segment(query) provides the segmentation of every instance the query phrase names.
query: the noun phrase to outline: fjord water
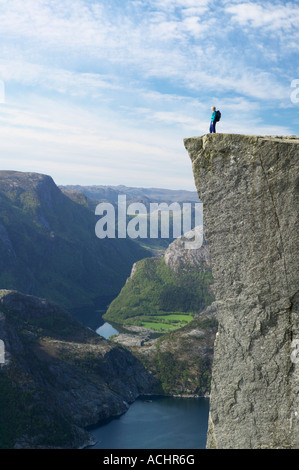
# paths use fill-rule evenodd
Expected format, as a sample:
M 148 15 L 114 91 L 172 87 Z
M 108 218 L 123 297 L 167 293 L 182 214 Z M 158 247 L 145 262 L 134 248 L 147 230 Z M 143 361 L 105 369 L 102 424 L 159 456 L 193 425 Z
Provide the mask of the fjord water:
M 132 404 L 126 413 L 91 431 L 97 442 L 93 449 L 204 449 L 206 445 L 206 440 L 208 423 L 209 401 L 207 398 L 183 398 L 161 397 L 140 397 Z

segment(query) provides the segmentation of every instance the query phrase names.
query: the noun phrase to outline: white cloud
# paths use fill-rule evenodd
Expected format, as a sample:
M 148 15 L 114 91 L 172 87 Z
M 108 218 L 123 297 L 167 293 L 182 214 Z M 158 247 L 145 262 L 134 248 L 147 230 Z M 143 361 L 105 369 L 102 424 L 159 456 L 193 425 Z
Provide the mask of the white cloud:
M 146 184 L 154 186 L 159 182 L 161 187 L 168 187 L 177 171 L 176 181 L 181 177 L 181 186 L 193 190 L 194 184 L 190 166 L 182 144 L 182 138 L 173 135 L 173 131 L 169 132 L 140 128 L 137 133 L 133 122 L 118 120 L 118 115 L 99 115 L 95 112 L 87 111 L 73 105 L 61 104 L 47 100 L 40 100 L 31 95 L 23 106 L 16 105 L 7 105 L 0 108 L 0 124 L 3 130 L 0 161 L 1 168 L 9 168 L 24 171 L 37 171 L 51 175 L 61 183 L 75 181 L 82 184 L 88 180 L 89 184 L 118 184 L 139 185 Z M 172 164 L 175 170 L 166 177 L 168 169 Z M 87 167 L 91 173 L 87 175 Z
M 31 63 L 20 60 L 5 59 L 7 60 L 0 60 L 1 72 L 2 79 L 6 82 L 12 82 L 29 86 L 35 85 L 41 87 L 45 90 L 56 91 L 59 93 L 69 94 L 74 96 L 105 96 L 108 90 L 118 90 L 122 89 L 116 77 L 96 73 L 76 72 L 60 68 L 56 68 L 44 65 Z
M 27 0 L 23 3 L 18 0 L 3 1 L 2 20 L 2 34 L 4 38 L 13 36 L 34 42 L 35 57 L 40 63 L 34 64 L 30 46 L 23 49 L 20 44 L 16 55 L 13 44 L 8 51 L 10 57 L 4 55 L 2 62 L 8 76 L 17 76 L 20 81 L 23 76 L 42 85 L 48 89 L 55 86 L 58 91 L 82 94 L 82 90 L 88 89 L 91 94 L 104 87 L 117 87 L 122 79 L 121 74 L 151 79 L 167 79 L 189 88 L 212 90 L 216 88 L 231 91 L 265 100 L 276 99 L 286 93 L 270 73 L 264 73 L 262 62 L 259 66 L 244 66 L 242 54 L 236 55 L 232 52 L 226 36 L 230 31 L 230 25 L 223 18 L 225 11 L 241 26 L 261 21 L 273 25 L 273 19 L 278 21 L 277 11 L 269 6 L 268 10 L 258 4 L 244 3 L 226 6 L 226 10 L 222 10 L 220 1 L 219 11 L 211 10 L 208 1 L 188 0 L 169 0 L 162 2 L 154 0 L 150 2 L 152 9 L 148 14 L 140 15 L 145 3 L 133 2 L 133 13 L 130 17 L 126 9 L 107 7 L 107 3 L 93 5 L 80 0 L 74 2 L 57 0 L 50 2 Z M 81 61 L 93 64 L 93 73 L 78 73 L 74 70 Z M 286 8 L 285 23 L 289 17 L 291 8 Z M 48 49 L 48 58 L 45 65 L 45 49 Z M 110 70 L 106 78 L 101 70 Z M 202 15 L 197 9 L 205 10 L 206 14 Z M 268 46 L 268 56 L 272 57 Z M 261 15 L 265 20 L 258 20 Z M 69 61 L 69 67 L 64 67 Z M 20 6 L 25 4 L 26 8 Z
M 209 0 L 165 0 L 162 2 L 159 0 L 149 0 L 150 5 L 160 10 L 164 10 L 168 12 L 178 8 L 188 12 L 192 11 L 192 15 L 194 10 L 198 12 L 206 11 L 210 2 Z
M 243 26 L 249 26 L 255 28 L 263 28 L 267 31 L 271 30 L 276 31 L 282 29 L 288 32 L 292 30 L 297 30 L 299 22 L 299 5 L 294 3 L 289 3 L 285 5 L 275 2 L 263 2 L 260 4 L 257 2 L 244 2 L 236 5 L 233 5 L 226 7 L 226 11 L 233 15 L 233 20 Z

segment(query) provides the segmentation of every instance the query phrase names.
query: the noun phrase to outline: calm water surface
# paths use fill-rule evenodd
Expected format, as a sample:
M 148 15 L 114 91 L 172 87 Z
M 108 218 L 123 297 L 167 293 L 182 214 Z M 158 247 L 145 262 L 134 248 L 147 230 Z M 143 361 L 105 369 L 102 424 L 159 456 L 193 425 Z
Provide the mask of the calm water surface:
M 192 399 L 186 398 L 153 397 L 147 398 L 142 397 L 136 400 L 125 414 L 91 431 L 97 441 L 93 449 L 204 449 L 206 445 L 209 407 L 209 400 L 205 398 Z
M 113 335 L 117 335 L 119 332 L 119 331 L 115 329 L 112 325 L 107 322 L 105 322 L 105 323 L 98 328 L 97 328 L 96 332 L 101 336 L 107 339 L 111 336 Z

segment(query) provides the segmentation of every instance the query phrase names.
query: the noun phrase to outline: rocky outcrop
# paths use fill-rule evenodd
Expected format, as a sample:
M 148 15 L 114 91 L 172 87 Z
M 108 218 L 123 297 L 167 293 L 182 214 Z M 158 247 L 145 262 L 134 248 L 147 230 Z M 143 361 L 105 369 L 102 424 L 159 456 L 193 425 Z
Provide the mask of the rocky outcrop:
M 196 186 L 202 202 L 206 236 L 209 243 L 216 294 L 219 327 L 215 343 L 208 438 L 207 448 L 299 448 L 299 364 L 291 360 L 292 348 L 299 337 L 298 291 L 299 255 L 298 187 L 299 161 L 299 137 L 272 137 L 216 134 L 185 139 L 184 143 L 192 162 Z
M 208 243 L 204 236 L 202 238 L 202 243 L 198 243 L 198 247 L 195 249 L 187 249 L 184 243 L 189 240 L 194 240 L 194 233 L 195 229 L 192 229 L 188 234 L 188 238 L 184 235 L 176 239 L 171 243 L 170 243 L 165 251 L 161 256 L 163 256 L 165 263 L 171 270 L 177 273 L 181 273 L 193 271 L 197 272 L 200 271 L 205 272 L 211 269 L 211 263 Z M 132 267 L 130 277 L 126 280 L 132 279 L 138 270 L 138 262 L 135 262 Z
M 139 394 L 147 393 L 151 385 L 151 381 L 143 366 L 129 351 L 120 346 L 105 340 L 88 328 L 84 327 L 70 316 L 55 305 L 39 298 L 5 290 L 0 290 L 0 337 L 5 346 L 5 363 L 0 365 L 0 448 L 39 448 L 52 447 L 73 448 L 82 447 L 91 443 L 91 437 L 85 428 L 100 423 L 104 420 L 124 413 Z
M 194 249 L 189 249 L 185 247 L 184 237 L 180 237 L 170 244 L 166 250 L 164 254 L 164 259 L 166 264 L 174 271 L 180 273 L 194 271 L 192 270 L 204 272 L 211 269 L 211 263 L 210 258 L 209 247 L 207 241 L 203 237 L 203 243 L 198 248 Z M 190 234 L 194 233 L 194 228 L 190 233 Z

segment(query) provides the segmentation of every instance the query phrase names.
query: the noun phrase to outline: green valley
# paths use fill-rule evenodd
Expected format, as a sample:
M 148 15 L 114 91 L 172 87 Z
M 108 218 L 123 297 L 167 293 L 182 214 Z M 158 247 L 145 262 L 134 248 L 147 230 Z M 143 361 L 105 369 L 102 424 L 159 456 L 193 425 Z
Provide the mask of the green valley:
M 181 328 L 193 319 L 194 314 L 203 309 L 213 301 L 213 296 L 209 288 L 213 281 L 210 270 L 197 272 L 190 269 L 190 271 L 177 273 L 166 264 L 164 258 L 147 258 L 137 262 L 133 268 L 133 273 L 124 286 L 119 295 L 110 305 L 103 319 L 127 326 L 131 325 L 140 326 L 159 331 Z

